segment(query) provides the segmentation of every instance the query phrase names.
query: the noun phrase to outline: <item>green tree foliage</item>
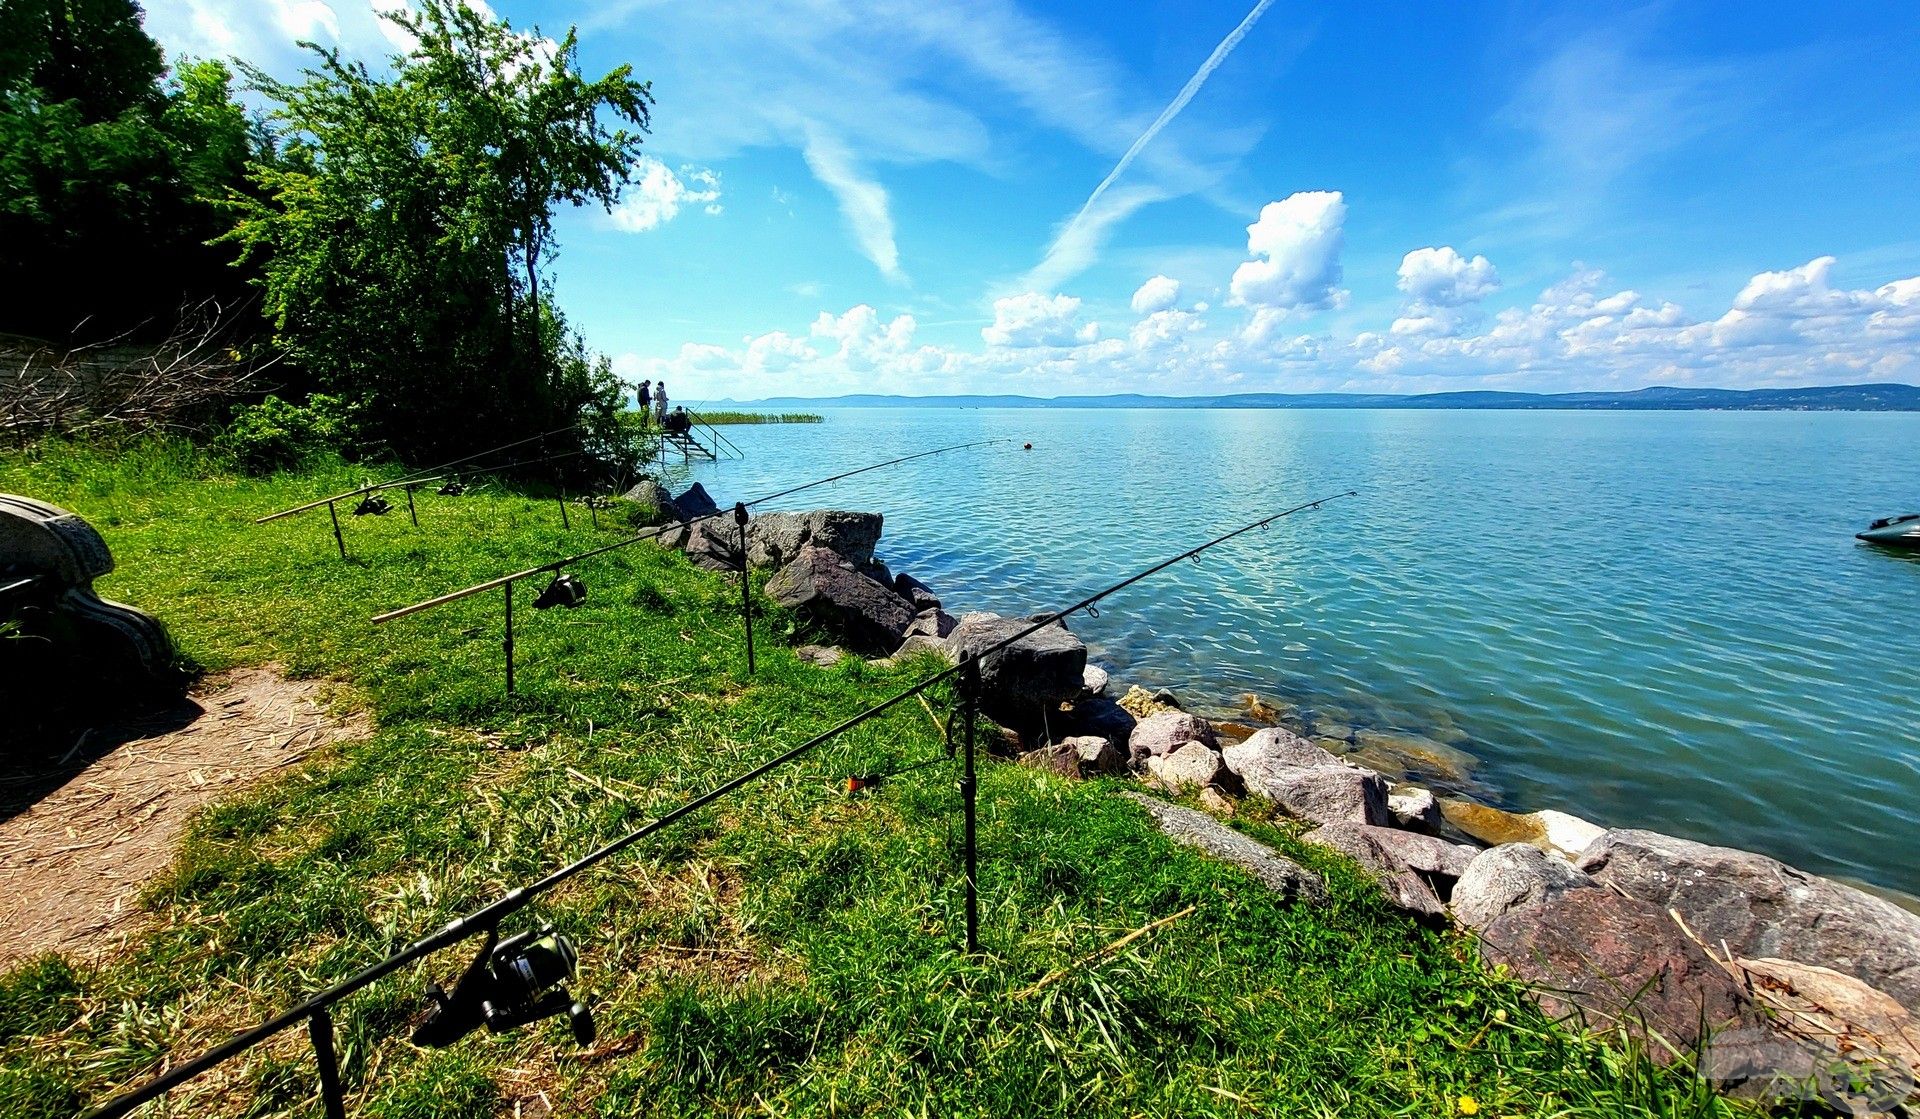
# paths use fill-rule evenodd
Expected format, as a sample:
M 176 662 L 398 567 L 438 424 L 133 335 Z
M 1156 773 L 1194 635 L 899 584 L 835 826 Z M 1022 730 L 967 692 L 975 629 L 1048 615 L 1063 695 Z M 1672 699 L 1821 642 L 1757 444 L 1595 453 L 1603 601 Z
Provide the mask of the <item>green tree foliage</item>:
M 557 203 L 613 205 L 626 182 L 650 117 L 651 92 L 623 66 L 592 82 L 580 75 L 574 34 L 556 43 L 490 20 L 455 0 L 426 0 L 420 12 L 390 15 L 418 44 L 383 77 L 310 43 L 319 60 L 296 85 L 248 69 L 254 85 L 279 105 L 272 116 L 284 139 L 279 160 L 255 167 L 257 198 L 244 202 L 233 237 L 264 270 L 265 307 L 280 342 L 320 390 L 363 401 L 370 432 L 407 456 L 465 450 L 592 416 L 615 416 L 619 390 L 605 361 L 593 361 L 542 297 L 542 275 L 553 250 L 551 217 Z
M 262 138 L 230 95 L 231 72 L 219 62 L 184 63 L 169 78 L 159 48 L 141 27 L 141 8 L 130 0 L 5 0 L 0 5 L 0 280 L 10 296 L 0 307 L 0 330 L 48 338 L 90 340 L 134 329 L 164 335 L 183 304 L 208 297 L 240 300 L 247 295 L 244 276 L 234 271 L 234 247 L 208 244 L 232 225 L 223 201 L 246 182 L 247 161 L 261 150 Z

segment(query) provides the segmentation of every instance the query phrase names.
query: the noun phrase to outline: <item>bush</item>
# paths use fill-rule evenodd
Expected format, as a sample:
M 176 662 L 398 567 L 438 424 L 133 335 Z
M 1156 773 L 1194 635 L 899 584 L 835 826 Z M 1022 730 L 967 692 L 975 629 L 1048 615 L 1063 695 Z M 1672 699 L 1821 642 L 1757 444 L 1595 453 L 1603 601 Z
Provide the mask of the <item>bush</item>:
M 312 394 L 305 405 L 295 405 L 271 395 L 259 403 L 237 409 L 229 426 L 217 438 L 216 445 L 247 473 L 262 474 L 303 466 L 324 453 L 345 451 L 358 437 L 358 405 L 324 394 Z

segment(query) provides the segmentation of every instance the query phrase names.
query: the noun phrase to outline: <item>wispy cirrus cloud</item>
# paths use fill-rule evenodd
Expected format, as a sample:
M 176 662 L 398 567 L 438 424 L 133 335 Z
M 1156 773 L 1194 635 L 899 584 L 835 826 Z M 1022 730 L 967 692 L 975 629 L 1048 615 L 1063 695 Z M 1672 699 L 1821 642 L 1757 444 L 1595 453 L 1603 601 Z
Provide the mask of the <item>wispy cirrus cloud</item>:
M 1147 148 L 1186 107 L 1252 29 L 1275 0 L 1260 0 L 1215 48 L 1147 128 L 1137 136 L 1075 214 L 1064 223 L 1039 266 L 1026 277 L 1027 286 L 1055 284 L 1077 274 L 1091 263 L 1106 232 L 1147 202 L 1160 200 L 1138 190 L 1129 197 L 1129 204 L 1101 206 L 1104 197 Z M 1172 192 L 1163 191 L 1159 197 L 1169 196 Z
M 878 181 L 862 173 L 844 144 L 816 126 L 810 126 L 802 156 L 815 177 L 832 192 L 860 250 L 890 282 L 903 283 L 906 277 L 900 266 L 888 193 Z

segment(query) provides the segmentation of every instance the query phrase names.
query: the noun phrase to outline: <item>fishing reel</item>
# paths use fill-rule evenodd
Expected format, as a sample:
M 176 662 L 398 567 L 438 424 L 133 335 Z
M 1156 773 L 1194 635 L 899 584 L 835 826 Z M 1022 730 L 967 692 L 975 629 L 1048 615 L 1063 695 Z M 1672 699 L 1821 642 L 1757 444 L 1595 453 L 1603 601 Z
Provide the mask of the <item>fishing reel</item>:
M 357 504 L 353 511 L 353 516 L 365 516 L 369 515 L 382 516 L 390 512 L 392 508 L 391 504 L 378 494 L 368 494 L 361 502 Z
M 500 940 L 497 930 L 489 930 L 484 944 L 448 995 L 437 983 L 427 987 L 428 1013 L 411 1037 L 415 1044 L 430 1047 L 447 1047 L 484 1026 L 492 1033 L 501 1033 L 550 1017 L 566 1014 L 575 1041 L 582 1046 L 592 1045 L 598 1031 L 587 1005 L 571 996 L 565 985 L 575 974 L 578 956 L 572 942 L 549 925 Z
M 553 580 L 537 597 L 532 605 L 535 610 L 544 610 L 557 606 L 576 608 L 583 604 L 587 597 L 587 590 L 584 584 L 572 575 L 563 573 L 556 576 Z
M 458 479 L 453 479 L 446 482 L 436 489 L 436 493 L 443 496 L 461 496 L 467 492 L 467 485 Z

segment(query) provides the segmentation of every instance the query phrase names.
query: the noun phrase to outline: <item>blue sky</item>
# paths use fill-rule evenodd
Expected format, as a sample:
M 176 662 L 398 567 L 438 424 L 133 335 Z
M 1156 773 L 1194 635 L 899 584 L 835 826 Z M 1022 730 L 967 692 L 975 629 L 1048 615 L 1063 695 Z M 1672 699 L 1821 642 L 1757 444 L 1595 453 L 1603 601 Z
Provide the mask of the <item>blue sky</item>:
M 555 34 L 577 24 L 589 73 L 630 61 L 659 101 L 647 161 L 619 211 L 564 214 L 554 288 L 573 322 L 630 377 L 664 377 L 680 399 L 848 393 L 1559 390 L 1670 384 L 1758 386 L 1920 378 L 1920 4 L 1533 5 L 1077 4 L 595 0 L 492 0 L 517 28 Z M 148 27 L 172 53 L 240 56 L 291 74 L 304 36 L 374 60 L 396 49 L 374 9 L 405 0 L 149 0 Z

